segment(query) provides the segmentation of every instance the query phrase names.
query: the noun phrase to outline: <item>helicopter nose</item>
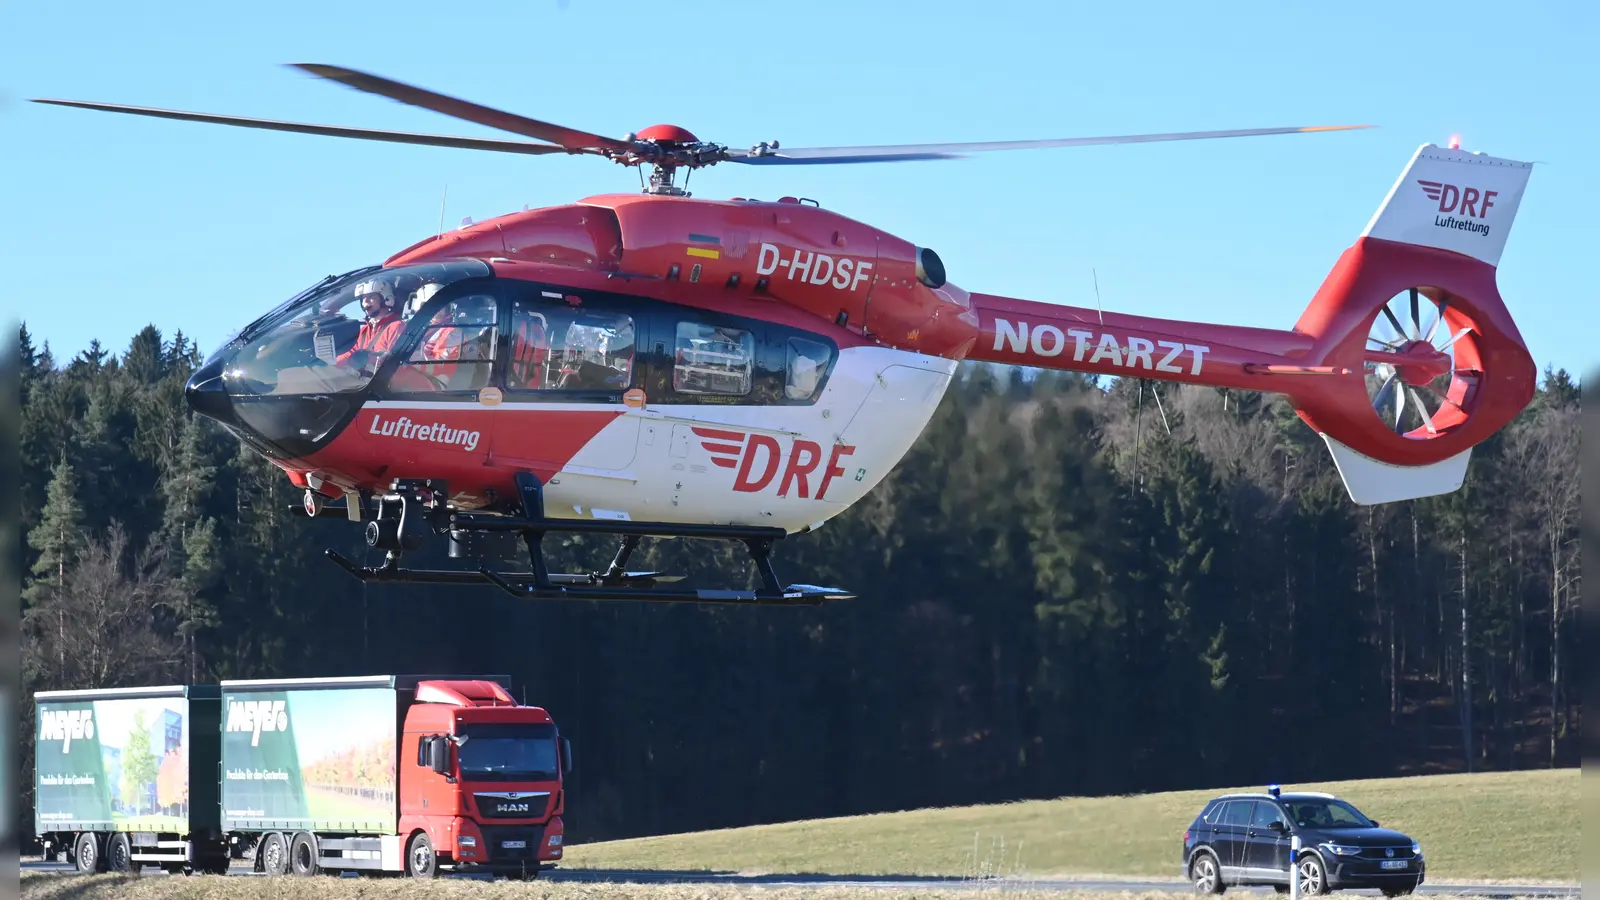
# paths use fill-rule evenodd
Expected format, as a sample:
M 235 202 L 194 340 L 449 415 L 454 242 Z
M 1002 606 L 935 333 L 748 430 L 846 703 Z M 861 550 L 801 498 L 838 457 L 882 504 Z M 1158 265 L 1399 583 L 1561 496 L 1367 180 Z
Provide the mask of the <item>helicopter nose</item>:
M 223 383 L 222 374 L 227 360 L 217 359 L 195 371 L 186 384 L 184 391 L 185 400 L 193 411 L 227 425 L 237 425 L 231 399 Z

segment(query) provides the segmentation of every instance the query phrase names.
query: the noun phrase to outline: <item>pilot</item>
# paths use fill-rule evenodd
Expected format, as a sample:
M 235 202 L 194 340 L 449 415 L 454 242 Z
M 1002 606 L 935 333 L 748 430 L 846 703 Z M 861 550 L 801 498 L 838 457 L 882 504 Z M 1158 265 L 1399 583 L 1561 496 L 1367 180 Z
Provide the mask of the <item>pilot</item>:
M 370 357 L 370 362 L 362 361 L 361 368 L 369 373 L 374 370 L 399 336 L 403 328 L 403 322 L 396 308 L 396 300 L 392 286 L 383 279 L 371 279 L 357 285 L 353 293 L 360 302 L 366 317 L 361 326 L 353 346 L 337 357 L 338 365 L 349 365 L 360 353 Z

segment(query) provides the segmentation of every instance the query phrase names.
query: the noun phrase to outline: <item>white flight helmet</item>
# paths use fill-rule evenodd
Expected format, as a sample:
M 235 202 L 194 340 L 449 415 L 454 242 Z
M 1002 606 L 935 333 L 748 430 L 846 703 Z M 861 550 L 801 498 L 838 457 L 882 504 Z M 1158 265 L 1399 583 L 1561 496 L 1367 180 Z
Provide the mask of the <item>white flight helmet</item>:
M 423 285 L 413 293 L 408 303 L 406 311 L 407 316 L 416 314 L 427 302 L 436 293 L 443 288 L 442 284 L 430 282 Z
M 383 308 L 388 309 L 393 309 L 396 303 L 392 286 L 384 279 L 372 279 L 358 284 L 352 293 L 358 300 L 369 294 L 379 294 L 383 299 Z

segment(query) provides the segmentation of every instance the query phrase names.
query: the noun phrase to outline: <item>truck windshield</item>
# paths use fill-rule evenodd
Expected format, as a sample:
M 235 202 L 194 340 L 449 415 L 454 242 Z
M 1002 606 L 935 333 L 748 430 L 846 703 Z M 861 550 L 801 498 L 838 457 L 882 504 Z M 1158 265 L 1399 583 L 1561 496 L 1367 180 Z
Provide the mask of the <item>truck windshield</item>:
M 459 746 L 458 757 L 462 780 L 473 781 L 548 781 L 558 779 L 559 769 L 556 726 L 546 723 L 485 723 L 465 725 L 460 735 L 467 739 Z

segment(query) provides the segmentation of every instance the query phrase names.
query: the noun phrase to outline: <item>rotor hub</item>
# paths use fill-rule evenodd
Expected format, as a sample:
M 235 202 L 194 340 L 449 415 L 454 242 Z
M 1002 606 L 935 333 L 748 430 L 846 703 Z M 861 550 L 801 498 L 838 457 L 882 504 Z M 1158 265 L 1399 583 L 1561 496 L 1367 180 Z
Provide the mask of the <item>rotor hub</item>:
M 1441 376 L 1451 374 L 1453 361 L 1449 354 L 1440 351 L 1427 341 L 1415 340 L 1410 342 L 1399 351 L 1399 355 L 1407 359 L 1403 362 L 1396 363 L 1394 367 L 1401 381 L 1414 387 L 1425 387 Z

